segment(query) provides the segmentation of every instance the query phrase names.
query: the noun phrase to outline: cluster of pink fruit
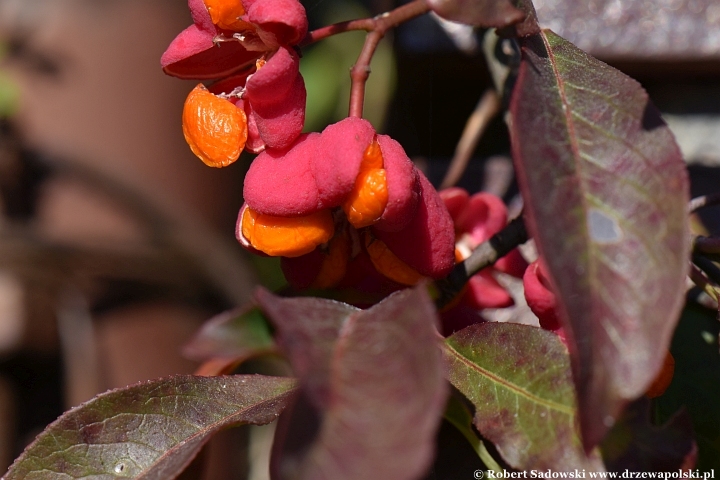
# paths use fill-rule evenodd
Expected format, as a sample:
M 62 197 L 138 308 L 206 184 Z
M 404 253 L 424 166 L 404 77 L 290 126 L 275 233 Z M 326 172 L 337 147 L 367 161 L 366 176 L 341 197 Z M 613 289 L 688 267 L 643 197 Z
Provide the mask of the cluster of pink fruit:
M 465 259 L 473 249 L 503 228 L 507 222 L 507 210 L 499 198 L 483 193 L 471 196 L 457 187 L 438 193 L 394 139 L 377 133 L 367 120 L 351 116 L 317 133 L 303 133 L 306 93 L 296 48 L 306 35 L 308 26 L 305 10 L 297 0 L 188 0 L 194 23 L 176 37 L 160 60 L 166 73 L 177 77 L 213 81 L 208 87 L 200 84 L 189 95 L 183 114 L 183 133 L 193 152 L 209 166 L 220 167 L 233 163 L 244 149 L 258 154 L 245 177 L 243 205 L 235 234 L 242 245 L 255 253 L 282 257 L 283 272 L 295 288 L 351 287 L 385 293 L 428 279 L 445 278 L 456 263 Z M 481 320 L 478 310 L 510 306 L 514 300 L 493 276 L 498 271 L 524 278 L 527 299 L 544 328 L 561 332 L 555 313 L 554 298 L 540 263 L 529 266 L 516 250 L 495 264 L 473 276 L 461 298 L 444 316 L 462 318 L 463 312 L 472 311 L 469 322 Z

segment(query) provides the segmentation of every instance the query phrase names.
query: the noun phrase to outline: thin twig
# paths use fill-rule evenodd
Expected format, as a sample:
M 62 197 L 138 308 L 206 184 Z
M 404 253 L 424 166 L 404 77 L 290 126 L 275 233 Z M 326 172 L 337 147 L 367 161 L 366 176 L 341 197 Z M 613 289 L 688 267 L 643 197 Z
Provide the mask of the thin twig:
M 703 291 L 712 299 L 718 304 L 718 292 L 716 288 L 710 281 L 698 266 L 691 262 L 690 265 L 689 277 L 692 282 Z
M 488 89 L 482 96 L 473 112 L 468 119 L 456 148 L 454 155 L 444 179 L 441 184 L 440 188 L 447 188 L 456 184 L 462 176 L 481 138 L 490 122 L 497 114 L 500 110 L 501 105 L 497 93 L 492 89 Z
M 688 206 L 689 213 L 693 213 L 700 209 L 707 207 L 720 205 L 720 193 L 715 193 L 707 195 L 698 197 L 691 200 Z
M 435 286 L 439 292 L 435 303 L 438 308 L 442 308 L 451 303 L 462 290 L 470 278 L 481 270 L 492 265 L 499 259 L 506 255 L 515 248 L 528 240 L 528 236 L 522 216 L 522 214 L 509 223 L 505 228 L 496 234 L 487 241 L 479 245 L 465 261 L 458 263 L 446 278 L 435 282 Z
M 4 224 L 0 229 L 0 268 L 22 273 L 30 278 L 41 276 L 68 276 L 70 272 L 75 280 L 91 278 L 109 278 L 143 282 L 147 284 L 157 284 L 181 289 L 185 291 L 196 291 L 203 281 L 201 272 L 194 263 L 188 261 L 187 255 L 165 246 L 131 246 L 120 243 L 112 245 L 105 242 L 101 245 L 76 246 L 54 242 L 42 237 L 30 226 L 12 224 Z
M 370 73 L 370 63 L 378 45 L 388 30 L 398 25 L 430 11 L 427 0 L 414 0 L 395 9 L 372 18 L 360 19 L 342 22 L 317 29 L 308 33 L 299 46 L 301 48 L 334 35 L 351 31 L 368 31 L 363 48 L 355 64 L 351 69 L 351 86 L 349 116 L 362 117 L 366 83 Z
M 376 30 L 367 34 L 362 50 L 357 61 L 350 71 L 351 81 L 349 116 L 361 118 L 363 114 L 365 91 L 365 86 L 371 72 L 370 65 L 372 58 L 379 43 L 386 33 Z
M 349 116 L 362 117 L 365 93 L 365 86 L 370 74 L 370 63 L 378 45 L 388 30 L 400 24 L 430 11 L 426 0 L 415 0 L 391 11 L 372 18 L 373 25 L 366 37 L 363 48 L 355 64 L 350 70 L 351 84 Z
M 375 25 L 375 20 L 372 18 L 367 18 L 361 19 L 341 22 L 320 28 L 309 32 L 299 45 L 300 49 L 301 48 L 337 34 L 353 31 L 371 31 Z
M 720 285 L 720 268 L 711 260 L 703 256 L 699 255 L 693 255 L 692 260 L 693 264 L 697 266 L 701 270 L 702 270 L 713 283 Z
M 720 254 L 720 238 L 716 237 L 709 237 L 698 235 L 692 237 L 692 252 L 700 254 Z

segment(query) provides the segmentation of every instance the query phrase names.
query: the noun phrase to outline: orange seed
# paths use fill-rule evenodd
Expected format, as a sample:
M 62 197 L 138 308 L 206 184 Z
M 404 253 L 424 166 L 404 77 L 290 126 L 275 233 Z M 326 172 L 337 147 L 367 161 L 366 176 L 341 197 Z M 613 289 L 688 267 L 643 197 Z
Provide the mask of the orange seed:
M 364 230 L 364 240 L 366 249 L 376 270 L 388 278 L 398 283 L 405 285 L 414 285 L 420 282 L 424 277 L 400 259 L 381 241 L 373 237 L 369 230 Z
M 343 209 L 350 223 L 356 228 L 360 228 L 372 225 L 378 221 L 387 207 L 388 197 L 386 173 L 383 167 L 383 157 L 378 143 L 375 139 L 366 149 L 360 166 L 360 170 L 353 189 L 343 204 Z
M 247 119 L 244 111 L 229 101 L 216 96 L 207 90 L 205 86 L 199 83 L 189 94 L 185 103 L 182 116 L 183 131 L 186 141 L 195 155 L 207 165 L 213 167 L 223 167 L 229 165 L 237 160 L 245 145 L 247 138 Z
M 674 375 L 675 359 L 668 350 L 664 363 L 660 371 L 648 389 L 645 394 L 649 398 L 654 398 L 662 395 L 670 384 Z
M 351 251 L 351 242 L 347 230 L 343 229 L 330 240 L 327 253 L 323 260 L 320 270 L 316 278 L 311 285 L 311 288 L 324 289 L 330 288 L 336 285 L 345 275 Z
M 322 210 L 307 216 L 299 217 L 280 217 L 261 214 L 246 207 L 242 220 L 242 234 L 254 248 L 271 256 L 297 257 L 313 251 L 317 246 L 327 242 L 332 238 L 334 231 L 334 223 L 331 212 L 327 210 Z
M 213 24 L 222 29 L 238 31 L 252 29 L 252 24 L 239 19 L 245 12 L 242 2 L 239 0 L 204 0 L 204 3 L 212 20 Z

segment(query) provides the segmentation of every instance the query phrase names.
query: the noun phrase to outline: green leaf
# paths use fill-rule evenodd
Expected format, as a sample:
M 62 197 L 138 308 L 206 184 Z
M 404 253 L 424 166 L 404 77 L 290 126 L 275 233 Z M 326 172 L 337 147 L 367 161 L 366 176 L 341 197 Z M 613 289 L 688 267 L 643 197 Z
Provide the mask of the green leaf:
M 235 359 L 244 360 L 259 355 L 275 351 L 275 345 L 266 319 L 257 307 L 250 306 L 225 312 L 218 315 L 206 322 L 195 336 L 183 349 L 184 354 L 190 358 L 198 360 L 207 360 L 213 358 Z
M 568 337 L 578 398 L 583 442 L 587 450 L 598 444 L 629 401 L 643 394 L 661 367 L 683 301 L 689 250 L 686 205 L 689 200 L 687 176 L 683 159 L 671 133 L 639 84 L 620 72 L 586 54 L 547 29 L 541 33 L 521 40 L 523 58 L 511 102 L 511 130 L 513 155 L 526 208 L 527 225 L 549 267 Z
M 557 335 L 531 326 L 516 324 L 491 322 L 470 326 L 447 338 L 444 351 L 449 364 L 448 373 L 450 382 L 471 401 L 475 408 L 474 424 L 483 436 L 494 443 L 504 460 L 513 467 L 520 470 L 547 469 L 566 471 L 585 468 L 594 471 L 604 470 L 597 454 L 586 457 L 576 430 L 576 407 L 568 353 Z
M 312 332 L 320 332 L 319 346 L 312 355 L 290 354 L 291 362 L 303 379 L 325 380 L 326 386 L 316 382 L 313 387 L 326 392 L 326 401 L 320 410 L 321 422 L 313 443 L 298 456 L 289 456 L 287 450 L 276 451 L 272 462 L 275 478 L 287 478 L 315 480 L 391 479 L 396 480 L 419 478 L 429 466 L 433 456 L 435 435 L 441 420 L 447 394 L 436 324 L 437 316 L 432 301 L 422 287 L 396 293 L 368 310 L 362 311 L 332 301 L 317 299 L 282 299 L 263 294 L 261 301 L 264 307 L 272 305 L 272 313 L 266 310 L 277 326 L 281 345 L 301 349 L 295 343 L 314 338 Z M 337 339 L 330 350 L 326 348 L 335 334 Z M 301 414 L 293 420 L 300 422 L 306 420 Z M 286 338 L 288 328 L 292 328 L 292 336 Z
M 476 453 L 461 433 L 447 421 L 442 421 L 441 425 L 435 440 L 437 452 L 432 466 L 425 477 L 419 477 L 423 480 L 460 480 L 468 478 L 468 471 L 473 472 L 480 470 L 485 472 L 489 469 L 478 457 Z M 472 473 L 469 478 L 474 478 Z
M 96 478 L 135 478 L 163 480 L 176 477 L 193 458 L 208 439 L 220 429 L 230 426 L 245 424 L 265 425 L 276 419 L 294 392 L 295 381 L 289 378 L 254 376 L 200 377 L 180 375 L 164 379 L 151 381 L 105 393 L 67 412 L 40 434 L 37 438 L 15 462 L 3 479 L 10 480 L 26 478 L 41 479 Z
M 491 455 L 482 440 L 476 434 L 472 427 L 473 423 L 473 415 L 465 405 L 454 395 L 450 395 L 448 403 L 445 413 L 444 418 L 456 428 L 465 438 L 470 444 L 475 452 L 485 465 L 489 469 L 497 473 L 502 473 L 502 469 Z

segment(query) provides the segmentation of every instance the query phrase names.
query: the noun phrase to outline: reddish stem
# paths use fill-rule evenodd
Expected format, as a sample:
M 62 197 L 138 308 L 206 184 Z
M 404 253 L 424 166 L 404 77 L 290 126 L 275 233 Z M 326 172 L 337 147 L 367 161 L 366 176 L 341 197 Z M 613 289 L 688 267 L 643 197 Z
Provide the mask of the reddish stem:
M 351 84 L 349 116 L 362 117 L 366 83 L 370 73 L 370 63 L 378 45 L 388 30 L 404 22 L 428 12 L 430 8 L 426 0 L 415 0 L 393 10 L 372 18 L 362 19 L 343 22 L 325 27 L 309 32 L 300 45 L 302 47 L 336 34 L 351 31 L 363 30 L 368 32 L 363 48 L 355 64 L 351 69 Z
M 337 34 L 352 31 L 356 31 L 360 30 L 369 31 L 373 30 L 374 26 L 374 18 L 366 18 L 342 22 L 323 27 L 309 32 L 299 45 L 300 48 Z
M 365 87 L 371 71 L 370 65 L 372 58 L 379 43 L 385 35 L 385 31 L 374 30 L 367 34 L 363 48 L 356 62 L 350 71 L 351 83 L 350 97 L 349 116 L 362 118 L 363 112 L 365 92 Z

